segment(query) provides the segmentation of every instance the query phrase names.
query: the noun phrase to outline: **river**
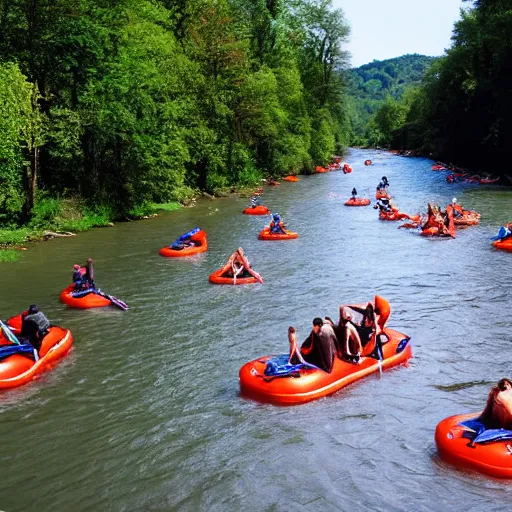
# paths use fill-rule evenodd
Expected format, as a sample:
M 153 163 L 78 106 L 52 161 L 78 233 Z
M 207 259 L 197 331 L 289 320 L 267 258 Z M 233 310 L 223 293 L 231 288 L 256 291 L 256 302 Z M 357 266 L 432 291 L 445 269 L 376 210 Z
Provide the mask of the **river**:
M 241 215 L 247 199 L 231 198 L 208 201 L 147 220 L 93 230 L 72 238 L 33 245 L 18 264 L 0 264 L 1 280 L 0 313 L 6 319 L 36 302 L 53 323 L 70 328 L 76 340 L 71 354 L 41 380 L 0 395 L 1 468 L 0 511 L 235 511 L 250 507 L 265 510 L 499 511 L 512 508 L 511 484 L 460 471 L 440 462 L 435 452 L 434 431 L 437 423 L 448 415 L 481 410 L 493 382 L 511 374 L 510 350 L 512 338 L 510 270 L 512 254 L 495 251 L 488 240 L 505 221 L 512 221 L 512 190 L 445 182 L 445 173 L 430 172 L 431 160 L 397 157 L 385 152 L 352 150 L 347 158 L 354 170 L 353 174 L 332 173 L 300 178 L 299 182 L 264 188 L 263 203 L 281 214 L 290 229 L 300 234 L 298 241 L 260 242 L 256 238 L 266 219 Z M 414 356 L 409 365 L 357 383 L 332 396 L 293 408 L 262 405 L 239 397 L 238 370 L 247 361 L 266 354 L 287 351 L 287 326 L 296 326 L 299 340 L 306 338 L 314 316 L 336 316 L 339 304 L 371 300 L 376 293 L 389 299 L 393 311 L 388 325 L 411 336 Z M 388 176 L 391 192 L 401 210 L 411 214 L 426 210 L 427 200 L 446 205 L 454 195 L 463 206 L 482 213 L 481 226 L 458 231 L 456 240 L 425 239 L 414 232 L 397 229 L 397 223 L 379 221 L 373 208 L 345 208 L 343 204 L 354 185 L 361 196 L 372 197 L 382 175 Z M 70 281 L 73 263 L 83 263 L 89 255 L 95 259 L 95 278 L 101 288 L 128 302 L 130 310 L 72 310 L 59 303 L 59 293 Z M 209 285 L 207 276 L 241 245 L 266 284 L 236 287 Z M 164 259 L 157 250 L 197 224 L 209 234 L 209 252 L 184 260 Z M 375 162 L 370 168 L 362 164 L 367 157 Z

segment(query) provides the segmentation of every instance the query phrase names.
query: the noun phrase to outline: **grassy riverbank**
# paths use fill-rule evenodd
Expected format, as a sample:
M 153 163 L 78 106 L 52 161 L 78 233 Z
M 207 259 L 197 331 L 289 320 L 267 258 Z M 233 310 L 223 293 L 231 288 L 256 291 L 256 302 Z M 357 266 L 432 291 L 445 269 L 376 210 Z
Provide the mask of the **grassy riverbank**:
M 125 218 L 120 219 L 112 210 L 106 207 L 87 207 L 79 201 L 72 199 L 42 199 L 34 209 L 31 221 L 25 226 L 20 227 L 12 226 L 0 228 L 0 262 L 13 262 L 19 259 L 27 244 L 53 238 L 58 234 L 73 234 L 97 227 L 114 226 L 113 222 L 136 220 L 149 217 L 156 214 L 160 211 L 175 211 L 183 206 L 177 202 L 172 202 L 160 204 L 151 203 L 132 209 Z

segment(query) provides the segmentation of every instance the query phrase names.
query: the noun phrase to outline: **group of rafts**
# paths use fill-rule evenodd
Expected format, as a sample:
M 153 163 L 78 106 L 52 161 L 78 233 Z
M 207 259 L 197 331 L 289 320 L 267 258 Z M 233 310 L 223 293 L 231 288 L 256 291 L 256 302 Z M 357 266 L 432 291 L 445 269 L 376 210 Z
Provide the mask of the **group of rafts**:
M 413 354 L 408 336 L 387 327 L 390 310 L 389 302 L 377 295 L 372 305 L 378 316 L 370 342 L 365 346 L 357 363 L 335 356 L 330 373 L 302 360 L 297 364 L 292 364 L 291 354 L 261 357 L 242 366 L 239 373 L 241 391 L 243 395 L 262 401 L 280 404 L 298 404 L 329 395 L 350 384 L 371 374 L 406 363 Z M 478 420 L 477 414 L 448 417 L 440 423 L 436 430 L 436 442 L 442 458 L 459 466 L 474 469 L 494 476 L 512 478 L 512 446 L 508 444 L 512 436 L 512 431 L 489 431 Z M 43 340 L 38 354 L 33 356 L 16 352 L 0 361 L 0 389 L 12 388 L 27 383 L 55 365 L 71 349 L 73 338 L 69 330 L 52 325 Z M 237 249 L 223 267 L 210 275 L 210 282 L 217 284 L 250 284 L 264 281 L 252 268 L 242 249 Z M 160 249 L 160 255 L 168 257 L 185 257 L 204 252 L 208 249 L 206 233 L 197 228 L 179 237 L 171 246 Z M 123 302 L 100 291 L 75 297 L 72 284 L 61 293 L 61 300 L 72 307 L 83 308 L 105 307 L 112 304 L 127 310 Z M 19 315 L 8 320 L 6 325 L 0 322 L 0 346 L 14 348 L 16 336 L 21 330 L 22 317 Z M 455 225 L 453 210 L 460 207 L 455 204 L 447 207 L 448 224 L 436 216 L 439 212 L 429 205 L 429 219 L 422 229 L 438 230 L 439 234 Z M 512 223 L 501 229 L 496 243 L 509 243 L 512 250 Z M 269 211 L 265 206 L 253 204 L 242 213 L 250 215 L 269 215 Z M 386 220 L 408 219 L 416 225 L 421 219 L 403 214 L 394 209 Z M 279 240 L 288 239 L 272 234 L 272 223 L 260 233 L 259 238 L 265 240 Z M 459 213 L 469 222 L 464 225 L 477 224 L 479 214 L 458 209 Z M 380 199 L 389 198 L 387 187 L 379 189 L 375 198 Z M 330 170 L 344 169 L 336 160 Z M 285 181 L 299 181 L 294 175 Z M 364 165 L 372 165 L 368 159 Z M 84 266 L 80 272 L 88 271 Z
M 71 350 L 73 342 L 73 337 L 69 329 L 51 325 L 43 335 L 39 350 L 35 350 L 30 342 L 26 342 L 25 337 L 21 337 L 22 333 L 23 318 L 29 313 L 25 312 L 4 322 L 0 321 L 0 389 L 8 389 L 18 387 L 29 382 L 51 368 Z M 112 305 L 126 311 L 129 307 L 122 301 L 97 289 L 94 285 L 92 259 L 82 267 L 75 265 L 75 272 L 88 277 L 82 281 L 87 284 L 87 288 L 78 289 L 78 283 L 72 284 L 65 288 L 60 295 L 60 300 L 69 307 L 81 309 L 100 308 Z

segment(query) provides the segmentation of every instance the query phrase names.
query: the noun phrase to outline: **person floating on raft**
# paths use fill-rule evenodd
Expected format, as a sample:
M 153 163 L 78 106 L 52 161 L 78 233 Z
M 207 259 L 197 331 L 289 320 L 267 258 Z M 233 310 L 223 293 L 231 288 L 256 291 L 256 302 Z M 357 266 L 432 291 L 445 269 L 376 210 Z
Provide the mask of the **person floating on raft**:
M 269 229 L 272 234 L 287 234 L 286 229 L 285 231 L 284 224 L 280 216 L 278 213 L 274 213 L 273 215 L 272 213 L 272 221 L 270 222 Z
M 430 230 L 435 230 L 435 234 L 439 236 L 450 236 L 455 238 L 455 235 L 453 223 L 453 210 L 451 206 L 448 206 L 444 213 L 439 206 L 433 206 L 428 202 L 428 211 L 427 220 L 421 228 L 423 232 Z
M 254 278 L 261 283 L 263 283 L 263 278 L 251 268 L 251 265 L 242 248 L 238 248 L 229 258 L 227 262 L 221 270 L 218 276 L 233 279 L 253 277 Z
M 380 186 L 380 190 L 383 192 L 388 192 L 389 182 L 386 176 L 384 176 L 381 178 L 381 182 L 379 184 L 378 189 Z
M 253 195 L 250 200 L 251 206 L 251 208 L 257 208 L 255 207 L 259 206 L 259 198 L 255 195 Z
M 506 225 L 501 227 L 500 228 L 497 235 L 491 238 L 492 241 L 503 241 L 511 238 L 512 236 L 512 223 L 510 223 Z
M 201 244 L 192 240 L 192 236 L 200 232 L 200 228 L 197 227 L 182 235 L 175 240 L 169 247 L 174 250 L 182 250 L 186 248 L 199 246 Z
M 351 198 L 352 200 L 356 200 L 357 198 L 357 191 L 355 187 L 352 190 L 351 194 Z
M 384 213 L 392 213 L 393 211 L 392 206 L 391 208 L 390 200 L 386 198 L 381 198 L 376 201 L 376 202 L 374 206 L 374 209 L 379 209 L 379 212 Z
M 73 292 L 81 293 L 76 297 L 86 295 L 93 292 L 95 288 L 94 279 L 93 260 L 90 258 L 88 258 L 87 263 L 82 267 L 76 263 L 73 267 L 73 272 L 72 281 L 74 285 Z
M 331 373 L 337 352 L 338 342 L 332 324 L 328 321 L 324 322 L 321 318 L 318 317 L 313 320 L 313 325 L 312 330 L 309 335 L 303 343 L 300 350 L 302 356 L 306 362 L 328 373 Z
M 372 165 L 372 161 L 370 159 L 366 159 L 368 160 L 365 160 L 364 165 L 367 166 L 368 166 Z
M 111 295 L 106 294 L 100 289 L 96 288 L 94 280 L 94 270 L 92 258 L 88 258 L 86 265 L 82 267 L 76 263 L 73 267 L 73 288 L 70 294 L 72 298 L 77 299 L 83 298 L 90 294 L 94 293 L 107 299 L 112 304 L 126 311 L 129 307 L 122 301 Z
M 502 378 L 491 390 L 484 410 L 478 419 L 487 429 L 503 429 L 512 430 L 512 381 L 507 378 Z

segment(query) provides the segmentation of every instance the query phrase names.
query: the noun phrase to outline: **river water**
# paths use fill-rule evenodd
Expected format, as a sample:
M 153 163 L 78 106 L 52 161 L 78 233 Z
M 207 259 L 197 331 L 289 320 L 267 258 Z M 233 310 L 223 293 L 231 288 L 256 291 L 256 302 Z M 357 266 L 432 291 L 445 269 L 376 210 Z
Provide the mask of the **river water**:
M 300 233 L 298 241 L 260 242 L 256 238 L 266 219 L 241 215 L 248 200 L 232 198 L 199 202 L 196 206 L 150 219 L 87 232 L 76 237 L 32 246 L 19 264 L 0 264 L 0 313 L 5 319 L 36 302 L 53 322 L 71 329 L 75 338 L 74 351 L 53 370 L 38 381 L 0 395 L 1 468 L 0 511 L 103 511 L 238 510 L 249 507 L 265 510 L 501 511 L 512 508 L 511 484 L 456 470 L 438 461 L 434 441 L 435 424 L 448 415 L 481 410 L 492 382 L 511 374 L 512 291 L 509 283 L 512 255 L 492 250 L 489 239 L 503 222 L 512 220 L 512 191 L 445 182 L 445 173 L 430 172 L 430 160 L 395 157 L 385 152 L 352 150 L 347 158 L 354 170 L 353 174 L 332 173 L 300 178 L 300 182 L 265 188 L 263 202 L 282 215 L 289 228 Z M 263 405 L 239 398 L 238 370 L 245 362 L 265 354 L 287 351 L 287 326 L 296 325 L 299 341 L 307 336 L 314 316 L 336 316 L 339 304 L 368 301 L 377 293 L 387 298 L 393 306 L 389 326 L 412 336 L 414 358 L 409 365 L 359 382 L 330 397 L 293 408 Z M 444 205 L 455 195 L 460 203 L 483 214 L 481 225 L 458 232 L 456 240 L 430 240 L 378 219 L 373 208 L 347 208 L 342 205 L 355 185 L 360 195 L 371 197 L 382 175 L 389 177 L 390 190 L 401 210 L 411 214 L 426 210 L 427 200 Z M 74 262 L 83 263 L 88 256 L 94 257 L 97 284 L 130 304 L 130 310 L 71 310 L 58 302 L 59 293 L 69 282 Z M 209 285 L 208 276 L 240 245 L 266 284 L 237 287 Z M 197 224 L 209 233 L 209 252 L 184 261 L 160 258 L 158 249 Z M 375 162 L 370 168 L 362 164 L 367 157 Z

